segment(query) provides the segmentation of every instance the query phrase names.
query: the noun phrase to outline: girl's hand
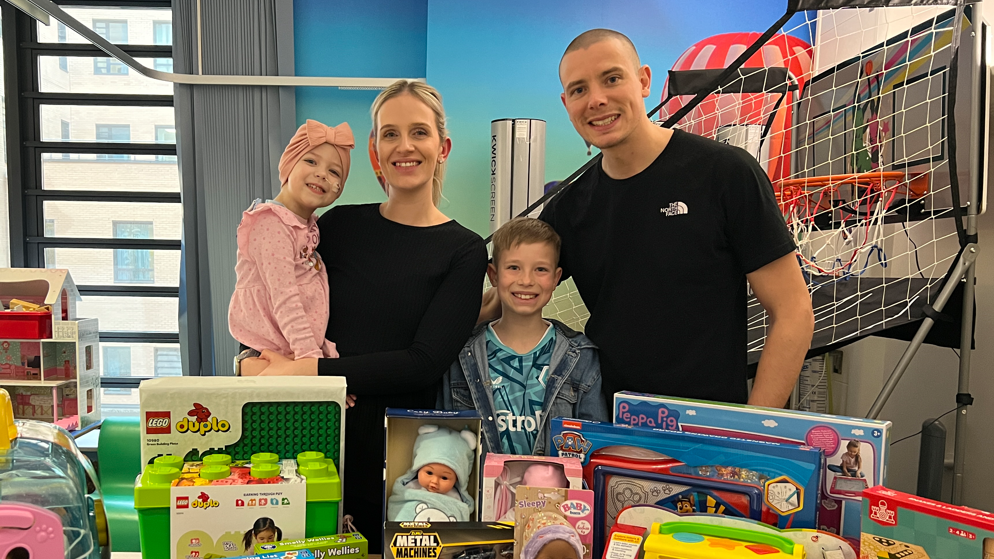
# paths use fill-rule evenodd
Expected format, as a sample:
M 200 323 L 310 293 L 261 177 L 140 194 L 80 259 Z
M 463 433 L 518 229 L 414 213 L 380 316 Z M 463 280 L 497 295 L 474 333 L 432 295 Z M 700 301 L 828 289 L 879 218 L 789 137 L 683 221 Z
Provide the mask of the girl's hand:
M 269 367 L 270 363 L 264 359 L 255 357 L 244 358 L 240 363 L 240 376 L 257 376 L 263 373 L 264 370 Z
M 263 376 L 317 376 L 317 359 L 315 358 L 292 360 L 280 354 L 270 350 L 264 350 L 261 355 L 261 359 L 269 362 L 269 366 L 259 374 Z
M 351 408 L 355 406 L 356 402 L 356 396 L 352 394 L 348 394 L 347 397 L 347 407 Z

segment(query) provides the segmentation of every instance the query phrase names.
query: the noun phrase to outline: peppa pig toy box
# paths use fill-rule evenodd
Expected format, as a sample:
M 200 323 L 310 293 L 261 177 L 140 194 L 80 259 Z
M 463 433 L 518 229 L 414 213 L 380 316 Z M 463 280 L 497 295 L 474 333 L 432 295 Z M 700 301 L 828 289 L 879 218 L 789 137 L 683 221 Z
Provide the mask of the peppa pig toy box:
M 614 398 L 615 422 L 624 424 L 793 445 L 805 445 L 822 449 L 826 459 L 820 487 L 818 529 L 843 536 L 858 549 L 861 530 L 861 502 L 863 489 L 886 483 L 886 468 L 889 455 L 891 423 L 886 421 L 684 399 L 670 398 L 630 392 L 617 392 Z

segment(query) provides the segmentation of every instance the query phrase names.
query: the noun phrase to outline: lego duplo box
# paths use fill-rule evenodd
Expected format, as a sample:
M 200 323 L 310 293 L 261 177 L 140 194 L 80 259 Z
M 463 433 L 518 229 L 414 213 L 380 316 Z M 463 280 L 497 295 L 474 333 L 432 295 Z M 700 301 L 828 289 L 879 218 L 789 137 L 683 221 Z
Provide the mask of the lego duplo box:
M 862 543 L 860 553 L 861 559 L 989 559 L 994 556 L 994 514 L 964 507 L 954 506 L 877 486 L 864 491 L 862 507 L 863 517 Z
M 315 559 L 366 559 L 368 555 L 368 542 L 360 533 L 349 533 L 323 537 L 318 537 L 271 543 L 256 544 L 255 549 L 257 553 L 289 552 L 307 551 L 312 554 Z
M 249 460 L 254 453 L 271 452 L 283 457 L 292 457 L 306 451 L 319 451 L 332 460 L 342 477 L 346 386 L 345 378 L 336 377 L 170 377 L 147 380 L 141 384 L 139 390 L 142 425 L 142 464 L 149 464 L 158 456 L 171 455 L 178 456 L 189 462 L 201 460 L 204 456 L 215 453 L 229 454 L 233 460 Z
M 823 449 L 826 461 L 821 477 L 818 519 L 818 529 L 842 536 L 858 549 L 860 543 L 862 491 L 868 487 L 885 484 L 892 422 L 859 418 L 685 399 L 671 398 L 631 392 L 617 392 L 614 397 L 615 423 L 794 445 L 803 445 Z M 847 465 L 859 464 L 855 471 L 848 471 Z
M 514 551 L 514 527 L 509 524 L 473 522 L 438 522 L 417 521 L 413 522 L 385 522 L 383 559 L 512 559 Z

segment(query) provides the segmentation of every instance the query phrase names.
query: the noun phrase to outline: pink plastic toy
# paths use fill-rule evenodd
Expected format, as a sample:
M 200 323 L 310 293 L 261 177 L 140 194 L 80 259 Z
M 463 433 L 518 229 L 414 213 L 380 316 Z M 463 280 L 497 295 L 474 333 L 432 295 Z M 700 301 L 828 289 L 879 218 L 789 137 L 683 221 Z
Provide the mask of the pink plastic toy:
M 485 522 L 500 521 L 513 521 L 513 505 L 515 488 L 519 485 L 576 489 L 582 488 L 582 468 L 578 459 L 540 456 L 488 454 L 483 469 L 483 501 L 481 509 L 481 520 Z
M 56 514 L 46 509 L 31 504 L 6 502 L 0 505 L 0 557 L 23 557 L 31 559 L 61 558 L 65 556 L 65 545 L 61 520 Z

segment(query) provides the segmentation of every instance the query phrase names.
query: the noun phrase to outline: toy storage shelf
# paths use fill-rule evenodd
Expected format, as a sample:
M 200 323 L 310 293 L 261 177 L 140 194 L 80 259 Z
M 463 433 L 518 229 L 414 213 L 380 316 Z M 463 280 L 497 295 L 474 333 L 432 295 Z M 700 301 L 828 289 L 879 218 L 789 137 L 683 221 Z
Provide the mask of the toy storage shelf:
M 99 332 L 97 319 L 55 320 L 52 326 L 52 337 L 40 339 L 6 338 L 0 337 L 0 388 L 8 389 L 14 404 L 15 417 L 19 419 L 38 419 L 54 422 L 78 416 L 79 428 L 83 428 L 100 420 L 99 365 Z
M 8 380 L 0 379 L 0 388 L 7 386 L 14 386 L 18 387 L 23 386 L 52 387 L 56 387 L 76 383 L 77 379 L 55 380 L 51 381 L 33 380 Z

